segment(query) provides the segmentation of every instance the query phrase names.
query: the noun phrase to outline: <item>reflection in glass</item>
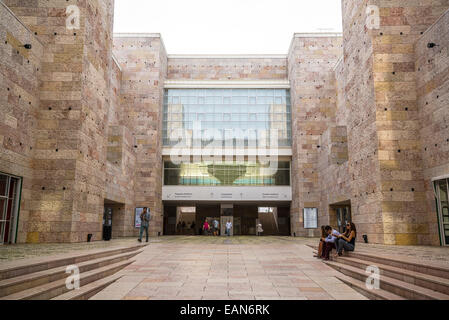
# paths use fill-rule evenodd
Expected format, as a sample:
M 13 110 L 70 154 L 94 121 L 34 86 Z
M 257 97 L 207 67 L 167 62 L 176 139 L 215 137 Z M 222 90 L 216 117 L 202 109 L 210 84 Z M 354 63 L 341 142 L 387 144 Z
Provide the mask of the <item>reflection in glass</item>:
M 201 121 L 201 129 L 238 129 L 258 131 L 251 137 L 246 136 L 244 145 L 257 146 L 262 138 L 260 130 L 278 130 L 278 146 L 291 146 L 291 110 L 289 90 L 285 89 L 166 89 L 164 98 L 163 133 L 163 146 L 171 146 L 176 145 L 178 141 L 170 141 L 170 136 L 177 130 L 193 130 L 193 121 Z M 218 137 L 221 141 L 224 137 Z
M 228 162 L 206 163 L 185 163 L 180 165 L 176 165 L 167 160 L 164 164 L 164 185 L 170 186 L 179 185 L 221 186 L 290 186 L 290 162 L 279 162 L 277 171 L 273 174 L 268 173 L 260 163 L 250 162 Z

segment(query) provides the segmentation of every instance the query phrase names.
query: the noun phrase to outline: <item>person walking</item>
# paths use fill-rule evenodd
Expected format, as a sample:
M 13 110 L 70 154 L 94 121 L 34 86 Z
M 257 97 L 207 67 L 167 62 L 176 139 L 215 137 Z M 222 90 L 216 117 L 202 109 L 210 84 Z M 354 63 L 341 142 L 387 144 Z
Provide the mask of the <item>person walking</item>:
M 262 224 L 259 222 L 256 227 L 257 229 L 257 236 L 260 236 L 263 231 Z
M 141 222 L 140 231 L 140 235 L 138 239 L 139 242 L 142 242 L 142 238 L 144 230 L 146 233 L 146 241 L 148 244 L 149 240 L 149 232 L 148 232 L 150 217 L 150 213 L 148 209 L 148 208 L 145 207 L 140 215 Z
M 228 237 L 231 235 L 232 223 L 233 222 L 229 221 L 226 223 L 226 233 Z
M 206 219 L 203 225 L 203 227 L 204 235 L 208 235 L 210 227 L 209 223 L 208 223 L 207 219 Z

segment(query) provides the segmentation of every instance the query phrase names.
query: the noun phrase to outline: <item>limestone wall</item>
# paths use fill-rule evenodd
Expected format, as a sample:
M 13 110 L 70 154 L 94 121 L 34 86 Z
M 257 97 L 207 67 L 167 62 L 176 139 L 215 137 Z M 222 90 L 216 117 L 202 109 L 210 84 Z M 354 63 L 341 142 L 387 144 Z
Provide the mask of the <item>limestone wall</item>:
M 168 58 L 168 72 L 167 79 L 174 80 L 283 80 L 287 79 L 287 59 L 282 57 L 263 57 L 259 58 L 255 57 L 247 58 L 215 58 L 211 57 L 207 58 L 182 58 L 177 56 Z
M 121 87 L 120 92 L 122 108 L 124 115 L 123 125 L 131 129 L 132 134 L 135 140 L 134 145 L 136 161 L 136 168 L 134 174 L 134 200 L 137 207 L 145 206 L 150 208 L 153 220 L 150 226 L 150 235 L 157 235 L 163 231 L 162 202 L 161 196 L 162 192 L 162 119 L 163 86 L 167 71 L 167 58 L 164 46 L 159 36 L 134 36 L 118 35 L 114 40 L 114 53 L 122 69 Z
M 449 10 L 444 15 L 420 37 L 415 46 L 416 61 L 417 111 L 419 113 L 421 141 L 420 148 L 422 155 L 424 170 L 423 174 L 425 183 L 423 187 L 426 192 L 426 200 L 428 204 L 427 219 L 429 236 L 426 242 L 439 245 L 437 217 L 434 198 L 434 194 L 430 181 L 434 178 L 449 174 Z M 432 48 L 428 48 L 429 42 L 438 45 Z
M 32 210 L 33 172 L 32 158 L 36 146 L 34 138 L 36 127 L 36 120 L 39 109 L 39 85 L 38 78 L 41 67 L 43 55 L 43 45 L 28 28 L 23 25 L 5 5 L 0 2 L 0 171 L 22 177 L 23 181 L 20 216 L 17 241 L 22 243 L 26 240 L 28 228 L 35 223 L 29 220 L 30 210 Z M 29 50 L 22 47 L 26 44 L 31 44 L 33 49 Z
M 337 35 L 326 36 L 312 35 L 297 35 L 293 40 L 288 57 L 289 71 L 289 79 L 291 84 L 292 106 L 292 125 L 293 141 L 292 152 L 293 156 L 292 163 L 292 185 L 293 199 L 291 209 L 291 231 L 298 236 L 318 235 L 318 230 L 305 230 L 303 224 L 303 207 L 321 207 L 321 193 L 319 185 L 318 167 L 319 143 L 321 135 L 326 131 L 329 125 L 335 123 L 336 117 L 336 97 L 335 78 L 333 69 L 342 52 L 342 38 Z M 319 215 L 322 220 L 327 211 L 319 210 Z

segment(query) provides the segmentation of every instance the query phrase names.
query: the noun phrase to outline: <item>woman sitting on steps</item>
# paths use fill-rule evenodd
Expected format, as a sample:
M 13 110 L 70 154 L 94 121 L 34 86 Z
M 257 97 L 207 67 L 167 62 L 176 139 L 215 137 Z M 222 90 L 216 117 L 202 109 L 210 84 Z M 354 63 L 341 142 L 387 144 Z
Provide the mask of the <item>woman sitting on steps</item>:
M 350 222 L 348 222 L 346 226 L 346 231 L 345 233 L 338 236 L 335 242 L 336 246 L 337 252 L 334 257 L 341 256 L 342 256 L 343 250 L 348 251 L 354 251 L 355 247 L 355 243 L 357 235 L 356 227 L 354 223 Z

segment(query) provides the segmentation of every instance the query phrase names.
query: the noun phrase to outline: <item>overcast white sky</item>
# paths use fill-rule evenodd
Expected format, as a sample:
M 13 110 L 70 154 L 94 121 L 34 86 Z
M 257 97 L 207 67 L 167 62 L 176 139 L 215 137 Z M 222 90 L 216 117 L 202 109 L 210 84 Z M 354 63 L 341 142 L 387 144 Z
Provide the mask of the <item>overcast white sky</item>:
M 166 47 L 169 54 L 286 54 L 294 32 L 341 32 L 341 0 L 336 0 L 115 0 L 115 21 L 114 32 L 119 33 L 126 32 L 161 33 Z

